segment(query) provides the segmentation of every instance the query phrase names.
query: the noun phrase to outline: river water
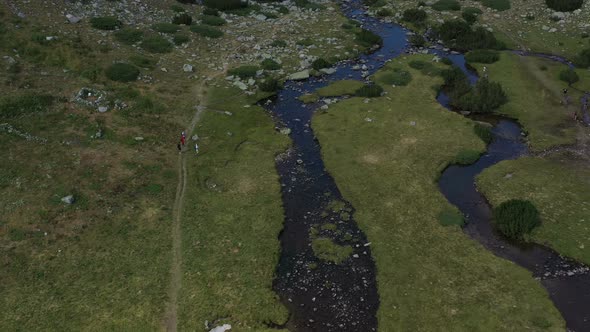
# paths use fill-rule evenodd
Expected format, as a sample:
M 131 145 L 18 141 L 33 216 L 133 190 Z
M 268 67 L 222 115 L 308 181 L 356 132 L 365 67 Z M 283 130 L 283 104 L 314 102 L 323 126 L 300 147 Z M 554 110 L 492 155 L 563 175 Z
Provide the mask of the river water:
M 346 16 L 361 22 L 364 27 L 383 37 L 383 46 L 369 54 L 365 54 L 354 60 L 338 63 L 336 73 L 328 76 L 313 77 L 304 81 L 288 81 L 282 90 L 264 105 L 276 118 L 280 125 L 290 129 L 292 148 L 277 159 L 277 168 L 280 178 L 285 216 L 284 228 L 279 237 L 281 244 L 281 254 L 273 287 L 291 314 L 286 327 L 294 331 L 376 331 L 379 300 L 376 284 L 375 264 L 371 256 L 370 244 L 353 219 L 354 207 L 344 199 L 322 161 L 320 147 L 311 128 L 311 118 L 322 103 L 305 105 L 296 98 L 341 79 L 361 80 L 376 71 L 388 60 L 403 54 L 408 49 L 407 30 L 398 25 L 387 23 L 366 15 L 359 0 L 342 2 L 342 9 Z M 511 159 L 527 154 L 528 150 L 519 125 L 510 119 L 493 118 L 493 139 L 484 155 L 474 164 L 467 166 L 450 166 L 443 173 L 439 182 L 441 191 L 450 202 L 458 207 L 466 217 L 465 233 L 498 256 L 510 260 L 531 271 L 548 291 L 554 303 L 566 320 L 568 328 L 577 331 L 590 331 L 590 275 L 587 267 L 564 258 L 547 248 L 537 245 L 522 245 L 510 242 L 494 232 L 490 222 L 490 208 L 486 200 L 475 188 L 474 179 L 481 171 L 502 160 Z M 352 247 L 352 256 L 339 264 L 317 258 L 311 246 L 312 238 L 329 238 L 336 244 Z M 466 68 L 464 56 L 457 54 L 449 54 L 439 49 L 431 52 L 450 59 L 467 74 L 472 85 L 477 81 L 477 76 Z M 449 100 L 442 93 L 437 99 L 446 107 Z

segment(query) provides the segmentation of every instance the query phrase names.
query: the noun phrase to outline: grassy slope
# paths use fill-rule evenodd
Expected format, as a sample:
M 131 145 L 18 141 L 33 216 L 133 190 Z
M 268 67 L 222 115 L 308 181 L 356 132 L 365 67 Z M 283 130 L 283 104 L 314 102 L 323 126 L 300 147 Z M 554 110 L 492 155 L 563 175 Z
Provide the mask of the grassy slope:
M 464 235 L 458 227 L 443 227 L 436 218 L 439 213 L 452 208 L 439 192 L 436 179 L 444 166 L 461 151 L 468 149 L 483 150 L 484 144 L 474 135 L 471 121 L 438 106 L 432 89 L 433 79 L 411 69 L 414 80 L 406 87 L 386 88 L 388 95 L 365 104 L 361 98 L 354 98 L 340 102 L 314 118 L 313 127 L 322 145 L 323 155 L 327 166 L 345 196 L 356 209 L 355 218 L 372 243 L 373 254 L 377 264 L 380 299 L 379 323 L 381 331 L 408 330 L 490 331 L 495 330 L 543 330 L 540 326 L 549 325 L 549 330 L 563 330 L 564 323 L 544 291 L 528 272 L 509 262 L 496 258 Z M 366 117 L 372 118 L 374 122 L 365 122 Z
M 561 105 L 561 91 L 568 85 L 558 80 L 556 76 L 560 70 L 567 67 L 550 61 L 529 57 L 522 57 L 506 52 L 501 54 L 501 59 L 497 62 L 487 66 L 490 80 L 501 83 L 509 99 L 508 103 L 501 107 L 498 112 L 519 120 L 527 132 L 530 145 L 532 150 L 542 150 L 556 145 L 571 144 L 575 142 L 576 133 L 575 124 L 569 114 L 579 107 L 579 100 L 573 97 L 572 106 L 568 108 Z M 543 65 L 547 67 L 546 71 L 539 69 Z M 481 69 L 482 65 L 476 64 L 476 68 Z M 575 92 L 571 91 L 572 96 L 576 96 Z
M 590 264 L 590 229 L 588 225 L 590 213 L 590 172 L 587 168 L 574 166 L 571 162 L 567 164 L 556 160 L 546 160 L 538 158 L 527 157 L 511 161 L 505 161 L 483 172 L 477 179 L 478 186 L 494 206 L 506 200 L 515 198 L 531 200 L 541 212 L 542 226 L 532 233 L 532 241 L 547 244 L 562 254 Z M 513 174 L 507 178 L 506 174 Z
M 183 277 L 180 302 L 180 330 L 200 330 L 206 320 L 211 322 L 221 318 L 235 329 L 264 328 L 264 322 L 284 323 L 287 317 L 286 309 L 280 304 L 271 287 L 279 252 L 278 234 L 282 228 L 283 217 L 280 188 L 274 165 L 274 156 L 284 150 L 288 141 L 286 137 L 274 132 L 272 119 L 259 107 L 243 108 L 249 102 L 233 89 L 213 89 L 209 98 L 210 106 L 215 109 L 233 112 L 231 116 L 216 111 L 207 111 L 196 131 L 200 137 L 201 153 L 188 162 L 189 181 L 182 226 L 183 236 Z

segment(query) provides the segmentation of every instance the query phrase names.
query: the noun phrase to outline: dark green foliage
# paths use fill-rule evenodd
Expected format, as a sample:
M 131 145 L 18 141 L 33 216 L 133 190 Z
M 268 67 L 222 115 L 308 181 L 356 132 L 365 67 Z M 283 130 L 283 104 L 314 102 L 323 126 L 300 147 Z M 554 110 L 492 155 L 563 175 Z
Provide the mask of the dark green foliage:
M 464 13 L 472 14 L 475 15 L 479 15 L 483 13 L 479 8 L 473 7 L 464 7 L 462 11 Z
M 477 83 L 474 88 L 457 100 L 454 101 L 456 106 L 462 110 L 478 113 L 488 113 L 492 112 L 507 102 L 507 97 L 499 83 L 491 82 L 486 78 L 482 78 Z
M 479 123 L 475 123 L 474 128 L 474 133 L 487 144 L 491 143 L 492 138 L 492 134 L 490 126 Z
M 114 33 L 115 38 L 122 43 L 130 45 L 133 44 L 137 43 L 142 40 L 143 36 L 143 31 L 137 29 L 129 28 L 123 28 L 125 29 L 121 29 Z
M 568 12 L 573 11 L 582 7 L 583 1 L 584 0 L 545 0 L 546 3 L 548 7 L 556 11 L 563 12 Z
M 97 29 L 104 30 L 114 30 L 120 28 L 122 24 L 116 17 L 95 17 L 90 20 L 90 22 L 92 27 Z
M 180 29 L 178 25 L 170 23 L 157 23 L 152 26 L 152 29 L 158 32 L 171 34 L 176 32 Z
M 226 22 L 223 18 L 217 16 L 209 15 L 202 15 L 200 18 L 201 22 L 204 24 L 214 26 L 221 26 L 227 23 Z
M 28 114 L 41 112 L 46 110 L 53 105 L 55 99 L 52 95 L 27 93 L 22 95 L 5 96 L 0 99 L 0 118 L 9 118 Z
M 569 84 L 570 85 L 575 83 L 579 81 L 579 76 L 573 69 L 569 68 L 568 69 L 562 70 L 559 75 L 559 79 Z
M 584 49 L 575 57 L 574 57 L 573 61 L 575 65 L 581 68 L 590 68 L 590 49 Z
M 511 8 L 511 5 L 510 0 L 481 0 L 481 3 L 485 6 L 496 10 L 501 11 L 507 10 Z M 561 1 L 565 1 L 563 0 L 558 0 Z
M 462 17 L 467 23 L 471 25 L 474 24 L 477 20 L 477 15 L 471 13 L 463 12 L 462 13 Z
M 261 67 L 266 70 L 277 70 L 281 69 L 282 66 L 277 62 L 271 59 L 266 59 L 261 62 Z
M 442 58 L 441 62 L 444 64 L 448 65 L 452 65 L 453 64 L 452 60 L 447 57 L 443 57 L 445 58 Z
M 263 81 L 264 82 L 259 83 L 259 87 L 262 91 L 267 92 L 275 92 L 281 88 L 280 82 L 275 78 L 268 78 Z
M 153 53 L 167 53 L 172 51 L 173 45 L 166 39 L 162 37 L 158 36 L 153 36 L 147 38 L 142 42 L 141 47 L 146 50 Z
M 312 2 L 311 2 L 308 0 L 296 0 L 294 1 L 296 6 L 301 8 L 313 10 L 321 10 L 325 9 L 325 6 Z
M 413 9 L 408 9 L 403 12 L 403 16 L 402 17 L 404 21 L 414 23 L 416 24 L 425 22 L 427 18 L 427 13 L 423 10 L 415 8 L 411 8 Z
M 331 63 L 326 60 L 322 58 L 317 58 L 319 59 L 314 60 L 312 64 L 312 68 L 316 70 L 319 70 L 323 68 L 327 68 L 331 66 Z
M 204 5 L 207 7 L 223 11 L 242 8 L 247 6 L 240 0 L 204 0 Z
M 203 15 L 218 16 L 220 15 L 218 10 L 214 9 L 215 8 L 211 8 L 206 7 L 203 11 Z
M 134 55 L 130 56 L 129 61 L 136 66 L 141 68 L 154 69 L 158 61 L 157 59 L 152 58 L 141 55 Z
M 183 33 L 178 33 L 173 36 L 173 41 L 176 45 L 180 45 L 189 42 L 190 40 L 189 36 Z
M 178 25 L 191 25 L 192 23 L 192 17 L 188 14 L 184 13 L 179 15 L 178 15 L 173 18 L 172 23 Z
M 299 40 L 295 43 L 298 45 L 305 46 L 310 46 L 314 44 L 313 40 L 310 38 L 306 38 L 304 39 Z
M 259 67 L 255 66 L 248 65 L 244 65 L 239 67 L 228 70 L 228 74 L 230 75 L 237 76 L 243 79 L 255 77 L 257 72 L 259 69 Z
M 102 68 L 96 67 L 92 67 L 90 68 L 82 71 L 80 74 L 81 77 L 88 80 L 92 82 L 96 82 L 102 72 Z
M 453 66 L 449 69 L 444 70 L 440 73 L 444 80 L 443 89 L 448 95 L 451 101 L 451 105 L 457 107 L 458 100 L 464 95 L 470 92 L 472 89 L 466 76 L 461 70 L 461 69 L 455 66 Z
M 410 83 L 412 79 L 412 75 L 409 71 L 399 68 L 395 68 L 390 71 L 384 72 L 379 77 L 379 81 L 384 84 L 399 86 L 405 86 Z
M 185 4 L 195 4 L 196 2 L 196 0 L 176 0 L 179 2 Z
M 110 79 L 114 81 L 123 82 L 129 82 L 137 80 L 140 72 L 135 66 L 129 64 L 123 63 L 115 63 L 108 67 L 105 71 L 106 76 Z
M 453 163 L 458 164 L 465 165 L 469 165 L 473 163 L 479 159 L 480 155 L 480 151 L 474 150 L 461 150 L 457 155 L 453 161 Z
M 513 199 L 504 202 L 492 210 L 494 222 L 498 230 L 511 239 L 522 239 L 523 235 L 528 234 L 536 227 L 541 224 L 539 213 L 535 206 L 530 201 Z
M 276 47 L 287 47 L 287 43 L 283 40 L 274 40 L 271 44 L 271 46 Z
M 371 84 L 373 85 L 366 85 L 362 87 L 355 91 L 355 95 L 359 97 L 364 97 L 369 98 L 376 97 L 380 97 L 383 92 L 383 88 L 380 86 L 376 84 Z
M 376 15 L 380 17 L 385 17 L 392 16 L 393 14 L 393 13 L 390 9 L 384 8 L 382 8 L 376 12 Z
M 413 60 L 409 62 L 409 66 L 414 69 L 420 70 L 424 68 L 430 64 L 424 61 L 418 60 Z
M 438 218 L 439 222 L 444 226 L 450 226 L 452 225 L 463 226 L 464 222 L 464 218 L 462 214 L 460 212 L 453 210 L 446 210 L 439 213 Z
M 384 44 L 382 38 L 378 35 L 368 30 L 363 29 L 357 33 L 356 34 L 356 41 L 360 44 L 366 47 L 370 47 L 374 45 L 380 45 Z
M 170 9 L 175 12 L 180 13 L 185 12 L 185 10 L 182 6 L 174 4 L 170 6 Z
M 442 11 L 457 11 L 461 9 L 461 6 L 459 2 L 455 0 L 439 0 L 431 6 L 433 10 Z
M 279 13 L 285 15 L 289 13 L 289 9 L 287 7 L 283 6 L 279 6 L 277 10 Z
M 450 47 L 464 51 L 472 49 L 500 49 L 504 48 L 504 45 L 496 39 L 492 33 L 482 27 L 478 27 L 474 29 L 466 22 L 462 20 L 451 20 L 449 21 L 445 21 L 437 30 L 439 37 Z
M 219 38 L 223 36 L 224 32 L 214 27 L 203 25 L 192 25 L 190 28 L 191 31 L 196 33 L 204 37 L 215 38 Z
M 492 50 L 485 50 L 474 50 L 467 53 L 465 57 L 468 62 L 473 63 L 481 63 L 490 64 L 496 62 L 501 58 L 499 52 Z
M 411 44 L 417 47 L 423 47 L 426 43 L 426 41 L 422 35 L 418 34 L 415 34 L 410 36 L 409 41 Z

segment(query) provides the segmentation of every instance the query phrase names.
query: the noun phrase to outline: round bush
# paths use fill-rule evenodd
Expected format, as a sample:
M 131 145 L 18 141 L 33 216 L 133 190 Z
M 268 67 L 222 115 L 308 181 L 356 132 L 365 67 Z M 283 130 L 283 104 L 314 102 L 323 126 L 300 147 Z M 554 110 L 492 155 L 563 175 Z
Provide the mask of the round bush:
M 237 76 L 243 79 L 255 77 L 257 72 L 260 69 L 256 66 L 246 65 L 228 70 L 228 74 L 230 75 Z
M 582 7 L 583 1 L 584 0 L 545 0 L 547 6 L 552 9 L 556 11 L 563 12 L 568 12 L 573 11 Z
M 510 0 L 482 0 L 482 4 L 487 7 L 490 8 L 500 11 L 502 11 L 507 10 L 511 8 L 511 5 Z M 562 1 L 564 0 L 559 0 Z
M 418 34 L 413 34 L 415 35 L 410 36 L 409 41 L 411 44 L 417 47 L 423 47 L 426 43 L 426 41 L 422 35 Z
M 135 29 L 129 28 L 124 28 L 114 33 L 115 38 L 119 41 L 125 44 L 131 45 L 136 43 L 142 40 L 143 36 L 143 31 Z
M 575 83 L 579 81 L 579 77 L 577 73 L 572 69 L 566 69 L 562 71 L 561 71 L 559 75 L 559 79 L 569 84 L 570 85 Z
M 267 78 L 267 79 L 260 83 L 259 82 L 259 87 L 262 91 L 267 92 L 276 92 L 281 86 L 279 81 L 275 78 Z
M 226 21 L 222 18 L 217 16 L 209 15 L 202 15 L 200 18 L 201 22 L 204 24 L 214 26 L 220 26 L 226 24 Z
M 379 76 L 379 81 L 384 84 L 400 86 L 405 86 L 411 82 L 412 76 L 410 72 L 400 68 L 395 68 L 394 70 L 388 71 L 384 73 Z
M 141 47 L 146 50 L 153 53 L 167 53 L 172 50 L 173 46 L 168 40 L 162 37 L 158 36 L 154 36 L 147 38 L 142 42 Z
M 378 85 L 374 84 L 372 85 L 366 85 L 362 87 L 355 91 L 355 95 L 359 97 L 365 97 L 369 98 L 376 97 L 380 97 L 383 92 L 383 88 Z
M 423 10 L 414 8 L 410 9 L 408 9 L 403 12 L 403 16 L 402 16 L 404 21 L 415 23 L 421 23 L 425 21 L 427 17 L 427 13 Z
M 174 17 L 172 23 L 174 24 L 181 25 L 191 25 L 192 23 L 192 17 L 188 14 L 184 13 Z
M 326 60 L 322 58 L 317 58 L 319 59 L 314 60 L 312 64 L 312 68 L 316 70 L 321 70 L 319 69 L 327 68 L 331 66 L 331 63 Z
M 186 43 L 190 41 L 190 39 L 188 35 L 182 33 L 178 33 L 173 36 L 173 41 L 176 45 L 180 45 Z
M 202 13 L 203 15 L 218 16 L 220 15 L 218 10 L 217 10 L 213 8 L 204 8 L 204 9 Z
M 277 70 L 281 69 L 281 64 L 271 59 L 266 59 L 261 62 L 261 67 L 266 70 Z
M 95 17 L 90 20 L 91 26 L 94 28 L 102 30 L 114 30 L 120 28 L 122 24 L 116 17 L 112 17 L 110 16 L 108 17 Z
M 152 29 L 158 32 L 171 34 L 176 32 L 180 29 L 178 25 L 170 23 L 157 23 L 152 26 Z
M 431 6 L 433 10 L 442 11 L 457 11 L 461 9 L 461 6 L 459 2 L 455 0 L 439 0 Z
M 196 33 L 204 37 L 213 38 L 219 38 L 223 36 L 223 32 L 220 30 L 216 28 L 210 26 L 202 25 L 192 25 L 190 29 L 191 31 Z
M 427 62 L 419 60 L 413 60 L 409 62 L 409 66 L 414 69 L 420 70 L 423 69 L 429 65 Z
M 581 68 L 590 68 L 590 49 L 585 49 L 580 52 L 573 60 L 575 65 Z
M 241 1 L 243 0 L 204 0 L 204 5 L 207 7 L 223 11 L 242 8 L 247 6 L 247 4 L 243 2 Z
M 525 234 L 529 234 L 533 229 L 541 224 L 539 213 L 535 206 L 530 201 L 513 199 L 502 203 L 500 205 L 493 209 L 493 216 L 494 222 L 498 230 L 511 239 L 521 239 Z
M 140 72 L 135 66 L 129 64 L 123 63 L 117 63 L 113 64 L 105 70 L 105 73 L 108 78 L 114 81 L 123 82 L 129 82 L 137 80 Z
M 362 29 L 360 32 L 356 33 L 356 41 L 360 44 L 366 47 L 370 47 L 374 45 L 380 45 L 384 44 L 382 38 L 378 35 L 368 30 Z

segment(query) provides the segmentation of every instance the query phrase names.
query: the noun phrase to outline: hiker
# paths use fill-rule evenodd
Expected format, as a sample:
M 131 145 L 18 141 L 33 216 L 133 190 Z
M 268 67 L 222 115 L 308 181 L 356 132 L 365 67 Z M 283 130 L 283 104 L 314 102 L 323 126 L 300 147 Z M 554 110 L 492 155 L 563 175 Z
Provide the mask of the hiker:
M 177 145 L 177 148 L 180 154 L 182 151 L 181 144 L 180 141 Z
M 483 77 L 486 78 L 488 77 L 487 71 L 487 67 L 485 65 L 483 68 Z
M 197 155 L 199 153 L 199 149 L 198 144 L 195 144 L 195 151 Z
M 180 142 L 182 145 L 183 146 L 185 145 L 185 141 L 186 139 L 184 135 L 182 136 L 181 137 Z
M 563 92 L 563 104 L 567 106 L 569 103 L 569 97 L 567 93 L 568 93 L 568 92 L 567 88 L 564 88 L 562 92 Z

